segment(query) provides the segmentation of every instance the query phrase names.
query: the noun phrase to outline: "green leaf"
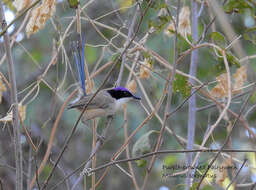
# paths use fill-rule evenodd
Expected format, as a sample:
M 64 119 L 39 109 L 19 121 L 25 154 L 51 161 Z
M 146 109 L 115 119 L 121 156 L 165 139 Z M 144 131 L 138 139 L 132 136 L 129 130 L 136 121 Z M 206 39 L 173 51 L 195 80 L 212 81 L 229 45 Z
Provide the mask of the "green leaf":
M 251 28 L 247 29 L 243 35 L 244 39 L 253 43 L 254 44 L 256 44 L 256 38 L 255 34 L 256 30 L 256 27 Z
M 201 190 L 214 190 L 214 188 L 213 187 L 209 185 L 205 185 L 202 189 L 201 187 Z
M 152 130 L 148 132 L 140 137 L 136 142 L 133 147 L 132 154 L 133 157 L 140 156 L 151 151 L 153 148 L 155 144 L 157 139 L 156 140 L 157 135 L 159 132 L 155 130 Z
M 164 165 L 169 166 L 173 165 L 177 160 L 177 157 L 173 155 L 168 155 L 170 156 L 166 156 L 164 159 Z
M 224 5 L 224 9 L 226 13 L 234 13 L 232 12 L 240 13 L 244 13 L 248 8 L 252 10 L 250 11 L 253 11 L 253 6 L 248 1 L 244 0 L 230 0 Z
M 198 182 L 194 182 L 196 183 L 193 183 L 192 187 L 190 187 L 190 190 L 196 190 L 198 185 Z
M 226 40 L 224 36 L 225 35 L 223 35 L 219 32 L 213 32 L 210 34 L 210 38 L 216 43 L 216 45 L 223 47 L 225 47 L 227 45 Z
M 176 94 L 177 93 L 180 92 L 184 99 L 185 98 L 189 96 L 191 91 L 191 87 L 188 85 L 187 78 L 179 74 L 176 74 L 173 84 L 173 88 Z
M 136 162 L 138 167 L 142 167 L 146 166 L 147 162 L 146 160 L 142 159 L 134 161 Z
M 79 4 L 79 0 L 68 0 L 69 7 L 71 8 L 75 8 L 76 9 L 77 8 Z
M 241 66 L 238 59 L 229 51 L 227 51 L 226 54 L 227 59 L 228 63 L 228 64 L 230 67 L 235 66 L 237 68 L 239 68 Z M 214 64 L 213 69 L 217 74 L 218 75 L 226 71 L 224 61 L 222 57 L 218 57 L 217 60 L 218 61 L 217 65 L 215 65 Z M 221 55 L 220 51 L 219 53 L 218 51 L 219 55 Z
M 149 20 L 148 24 L 149 28 L 153 27 L 156 31 L 156 33 L 160 33 L 166 26 L 169 22 L 170 20 L 170 16 L 162 15 L 163 16 L 159 16 L 155 19 L 153 19 Z
M 86 61 L 87 59 L 88 64 L 94 63 L 97 59 L 98 51 L 97 53 L 97 48 L 92 47 L 90 46 L 86 46 L 85 49 Z

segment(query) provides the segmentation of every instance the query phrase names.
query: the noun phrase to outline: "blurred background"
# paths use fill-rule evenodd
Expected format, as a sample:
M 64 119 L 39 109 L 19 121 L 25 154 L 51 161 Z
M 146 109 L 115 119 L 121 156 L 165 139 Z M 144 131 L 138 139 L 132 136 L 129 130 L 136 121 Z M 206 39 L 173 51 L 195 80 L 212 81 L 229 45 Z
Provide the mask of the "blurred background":
M 37 152 L 33 151 L 22 128 L 22 136 L 21 141 L 23 153 L 24 179 L 24 188 L 31 181 L 45 154 L 54 123 L 61 107 L 71 93 L 79 87 L 79 80 L 72 52 L 72 45 L 77 39 L 76 9 L 70 7 L 67 1 L 58 0 L 51 3 L 56 4 L 56 9 L 40 30 L 30 34 L 26 26 L 31 16 L 29 11 L 18 19 L 8 30 L 12 46 L 12 54 L 15 65 L 18 93 L 18 97 L 24 125 L 28 130 L 33 142 L 38 148 Z M 222 6 L 223 1 L 214 1 L 222 9 L 216 9 L 206 0 L 197 0 L 198 9 L 202 9 L 198 24 L 199 35 L 203 34 L 201 43 L 212 43 L 222 48 L 226 47 L 234 40 L 239 37 L 235 44 L 227 49 L 228 60 L 232 77 L 232 82 L 236 81 L 235 73 L 241 66 L 246 66 L 245 79 L 239 92 L 234 95 L 229 109 L 238 114 L 256 79 L 255 52 L 255 21 L 256 5 L 254 1 L 236 1 L 229 0 Z M 89 74 L 97 73 L 93 79 L 93 85 L 88 87 L 88 91 L 94 92 L 100 86 L 111 67 L 109 66 L 99 70 L 103 66 L 112 62 L 120 55 L 127 41 L 127 35 L 138 6 L 136 1 L 130 0 L 121 0 L 99 1 L 80 1 L 81 17 L 81 30 L 85 38 L 85 57 Z M 121 82 L 121 86 L 136 85 L 134 93 L 142 98 L 141 102 L 130 102 L 127 106 L 127 132 L 128 136 L 142 123 L 158 102 L 163 92 L 170 69 L 158 60 L 150 52 L 136 51 L 127 53 L 125 61 L 126 65 Z M 146 13 L 134 41 L 153 51 L 166 60 L 168 64 L 173 65 L 174 59 L 174 39 L 170 26 L 172 21 L 175 17 L 177 8 L 177 1 L 154 1 Z M 5 118 L 11 106 L 10 97 L 10 92 L 4 78 L 8 79 L 8 70 L 2 35 L 0 39 L 1 89 L 0 87 L 2 101 L 0 107 L 1 126 L 0 137 L 0 179 L 4 189 L 14 189 L 15 183 L 15 164 L 12 123 Z M 92 132 L 93 120 L 87 128 L 80 122 L 76 131 L 59 163 L 47 188 L 50 189 L 87 160 L 91 152 L 93 137 Z M 163 173 L 175 173 L 183 170 L 163 170 L 163 166 L 185 165 L 186 155 L 182 154 L 162 154 L 157 157 L 145 189 L 159 190 L 184 189 L 185 183 L 185 178 L 181 176 L 163 178 Z M 209 83 L 203 90 L 213 93 L 212 89 L 220 83 L 216 78 L 225 72 L 224 62 L 217 49 L 206 46 L 198 49 L 198 64 L 196 78 L 203 83 Z M 243 114 L 246 125 L 239 121 L 232 132 L 231 139 L 226 148 L 235 149 L 255 149 L 255 128 L 256 112 L 254 111 L 256 94 L 254 91 Z M 50 172 L 66 140 L 79 116 L 79 112 L 75 110 L 69 110 L 65 108 L 57 127 L 49 158 L 38 179 L 38 183 L 42 184 Z M 209 127 L 216 122 L 221 110 L 212 100 L 197 92 L 196 98 L 197 102 L 195 145 L 200 145 Z M 109 162 L 111 158 L 125 142 L 124 114 L 122 110 L 115 116 L 104 145 L 97 153 L 96 166 Z M 233 189 L 247 189 L 256 182 L 255 163 L 255 153 L 228 153 L 219 157 L 215 164 L 234 165 L 240 168 L 244 158 L 248 158 L 247 165 L 238 176 L 236 184 L 248 184 L 248 186 L 232 186 Z M 132 178 L 117 167 L 113 165 L 95 189 L 124 189 L 129 190 L 136 189 Z M 159 131 L 162 125 L 167 98 L 165 98 L 158 112 L 135 135 L 129 143 L 129 153 L 131 157 L 140 155 L 144 153 L 139 146 L 138 154 L 132 154 L 135 143 L 151 130 Z M 173 130 L 175 134 L 184 139 L 186 145 L 188 118 L 188 104 L 186 103 L 168 118 L 167 127 Z M 220 148 L 225 140 L 231 125 L 236 118 L 228 114 L 218 125 L 204 147 L 213 148 Z M 186 77 L 179 75 L 175 77 L 174 88 L 170 111 L 175 110 L 189 95 L 191 88 Z M 234 175 L 237 170 L 230 170 L 220 171 L 214 168 L 211 172 L 218 177 L 205 180 L 202 186 L 206 189 L 224 189 Z M 142 164 L 135 161 L 131 163 L 138 186 L 142 186 L 146 171 L 151 158 L 146 158 Z M 192 42 L 191 27 L 184 36 L 180 33 L 178 37 L 177 49 L 179 57 L 192 47 L 188 42 Z M 184 149 L 169 132 L 164 132 L 161 149 L 178 150 Z M 5 18 L 8 24 L 20 14 L 12 1 L 3 0 Z M 69 189 L 80 174 L 81 169 L 55 188 L 57 189 Z M 103 88 L 113 87 L 119 75 L 121 63 L 119 63 Z M 189 74 L 190 54 L 186 54 L 176 69 Z M 210 153 L 202 153 L 198 164 L 207 165 L 214 154 Z M 157 133 L 153 132 L 147 136 L 151 143 L 145 152 L 151 152 L 156 142 Z M 134 32 L 138 26 L 141 14 L 146 10 L 148 1 L 140 2 L 140 10 L 135 24 Z M 181 7 L 188 7 L 188 25 L 191 25 L 191 1 L 181 0 Z M 96 122 L 99 135 L 106 124 L 106 118 L 98 118 Z M 88 189 L 93 185 L 92 176 L 88 176 L 84 182 Z M 104 169 L 96 172 L 96 183 L 104 173 Z M 226 102 L 227 96 L 216 96 L 219 101 Z M 129 171 L 128 163 L 124 163 L 119 166 Z M 118 159 L 128 158 L 125 150 Z M 76 189 L 85 189 L 81 183 Z M 33 189 L 39 189 L 36 182 Z M 218 17 L 221 12 L 226 17 Z M 232 27 L 227 28 L 226 21 Z M 135 75 L 129 71 L 132 67 Z M 130 48 L 136 47 L 134 42 Z M 142 67 L 144 63 L 149 69 Z M 216 15 L 214 22 L 209 24 Z M 233 46 L 240 48 L 236 51 Z M 249 126 L 249 133 L 245 126 Z

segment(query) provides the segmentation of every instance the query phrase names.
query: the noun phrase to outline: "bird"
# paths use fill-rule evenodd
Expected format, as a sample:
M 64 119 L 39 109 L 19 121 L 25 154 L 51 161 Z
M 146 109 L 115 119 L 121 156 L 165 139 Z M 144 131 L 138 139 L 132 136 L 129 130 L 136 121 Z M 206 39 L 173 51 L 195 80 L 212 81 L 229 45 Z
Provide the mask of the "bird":
M 131 100 L 141 100 L 141 98 L 137 96 L 136 96 L 132 93 L 126 88 L 121 86 L 120 86 L 110 89 L 104 89 L 98 92 L 96 95 L 88 105 L 84 113 L 82 118 L 83 122 L 99 117 L 106 117 L 115 115 L 117 111 L 121 109 L 123 105 Z M 80 111 L 82 111 L 84 107 L 89 101 L 94 94 L 92 94 L 94 93 L 82 96 L 79 100 L 73 103 L 69 104 L 67 108 L 70 109 L 76 108 Z

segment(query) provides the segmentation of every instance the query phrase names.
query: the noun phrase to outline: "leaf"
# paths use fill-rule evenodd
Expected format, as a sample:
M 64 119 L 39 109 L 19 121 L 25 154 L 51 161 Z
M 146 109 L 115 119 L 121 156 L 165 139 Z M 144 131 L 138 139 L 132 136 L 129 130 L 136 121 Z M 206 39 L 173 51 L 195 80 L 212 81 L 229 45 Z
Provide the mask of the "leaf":
M 71 8 L 75 8 L 76 9 L 78 7 L 79 3 L 79 1 L 77 0 L 68 0 L 69 7 Z
M 256 44 L 256 36 L 255 35 L 256 31 L 256 27 L 252 27 L 252 28 L 247 29 L 243 35 L 244 39 L 253 43 L 254 44 Z
M 170 16 L 160 16 L 154 19 L 150 19 L 148 23 L 149 28 L 152 28 L 152 26 L 155 30 L 157 34 L 161 32 L 166 26 L 166 25 L 170 20 Z
M 138 167 L 142 167 L 146 166 L 147 162 L 146 160 L 142 159 L 138 160 L 135 161 Z
M 194 182 L 196 183 L 193 183 L 192 187 L 190 187 L 190 190 L 197 190 L 198 182 Z
M 225 12 L 230 13 L 236 12 L 237 13 L 241 13 L 245 12 L 248 8 L 252 10 L 253 12 L 253 7 L 248 1 L 242 0 L 229 0 L 224 6 L 224 8 Z
M 135 93 L 136 93 L 136 88 L 137 86 L 135 80 L 133 80 L 129 82 L 127 86 L 127 88 L 130 92 Z
M 238 68 L 241 66 L 238 59 L 229 51 L 226 52 L 226 56 L 228 63 L 228 64 L 230 67 L 234 66 Z M 219 74 L 220 74 L 226 71 L 224 62 L 222 57 L 218 57 L 217 60 L 218 61 L 217 65 L 214 65 L 213 70 L 214 70 Z M 217 51 L 220 56 L 222 54 L 218 51 Z
M 248 164 L 252 166 L 251 168 L 250 166 L 250 170 L 255 176 L 256 174 L 256 168 L 255 170 L 256 166 L 256 158 L 255 153 L 251 152 L 252 153 L 248 153 L 246 154 L 248 158 L 248 160 L 250 164 Z
M 216 77 L 218 83 L 217 84 L 210 92 L 211 95 L 218 98 L 223 98 L 228 96 L 228 94 L 227 73 L 224 73 Z
M 140 76 L 138 76 L 142 79 L 143 78 L 149 79 L 151 71 L 153 66 L 152 61 L 153 60 L 149 58 L 145 58 L 144 61 L 140 66 Z
M 231 182 L 229 178 L 227 176 L 222 183 L 222 187 L 226 189 L 230 183 Z M 236 189 L 234 188 L 234 184 L 233 184 L 227 189 L 232 190 Z
M 179 74 L 176 74 L 175 77 L 173 84 L 173 88 L 176 93 L 178 92 L 182 94 L 180 95 L 184 96 L 182 97 L 185 98 L 189 96 L 191 91 L 191 87 L 188 85 L 187 78 Z
M 40 6 L 36 7 L 32 10 L 31 15 L 26 27 L 26 33 L 28 37 L 32 34 L 37 32 L 41 29 L 44 28 L 46 21 L 52 17 L 55 12 L 56 4 L 56 0 L 43 0 L 42 4 Z
M 170 156 L 166 156 L 164 159 L 164 165 L 169 166 L 173 165 L 177 160 L 177 157 L 173 155 L 168 155 Z
M 235 94 L 239 93 L 243 90 L 241 88 L 243 87 L 245 82 L 247 79 L 246 66 L 243 66 L 241 67 L 233 74 L 234 82 L 232 93 Z
M 20 102 L 18 105 L 18 111 L 21 117 L 22 121 L 24 121 L 26 117 L 26 105 L 23 106 Z M 6 116 L 0 119 L 0 122 L 11 122 L 13 118 L 13 113 L 11 110 Z
M 31 1 L 29 0 L 15 0 L 13 3 L 13 5 L 18 12 L 19 12 L 30 5 L 31 3 Z
M 206 185 L 200 190 L 214 190 L 213 186 L 207 185 Z
M 216 45 L 223 47 L 225 47 L 227 44 L 226 40 L 224 36 L 225 35 L 223 35 L 219 32 L 213 32 L 210 34 L 210 38 L 216 43 Z
M 151 151 L 153 148 L 156 142 L 156 139 L 157 135 L 159 132 L 155 130 L 152 130 L 148 132 L 140 137 L 136 142 L 133 147 L 132 152 L 133 157 L 140 156 Z
M 129 7 L 133 4 L 133 0 L 118 0 L 119 5 L 120 7 L 120 11 L 121 13 L 125 13 L 127 11 L 128 7 Z
M 179 14 L 179 18 L 178 33 L 181 36 L 186 39 L 189 36 L 191 36 L 191 31 L 190 14 L 190 10 L 188 6 L 184 6 L 181 10 Z M 170 38 L 173 34 L 174 36 L 175 29 L 175 25 L 173 21 L 171 20 L 170 24 L 168 26 L 165 30 L 165 34 L 169 36 Z

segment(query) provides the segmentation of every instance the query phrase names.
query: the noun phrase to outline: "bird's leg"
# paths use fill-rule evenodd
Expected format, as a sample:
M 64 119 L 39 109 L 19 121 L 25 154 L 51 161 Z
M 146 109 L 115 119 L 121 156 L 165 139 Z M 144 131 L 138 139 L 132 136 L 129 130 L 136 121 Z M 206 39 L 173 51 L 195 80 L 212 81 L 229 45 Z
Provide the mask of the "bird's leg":
M 89 122 L 90 121 L 86 120 L 83 116 L 81 120 L 84 125 L 87 129 L 89 129 L 90 132 L 93 133 L 91 127 L 89 127 Z M 96 134 L 97 138 L 101 138 L 101 134 L 100 136 L 96 131 Z
M 106 135 L 110 126 L 111 123 L 113 119 L 113 116 L 111 115 L 107 117 L 107 124 L 106 128 L 104 128 L 101 136 L 98 136 L 98 139 L 101 143 L 102 145 L 106 139 Z

